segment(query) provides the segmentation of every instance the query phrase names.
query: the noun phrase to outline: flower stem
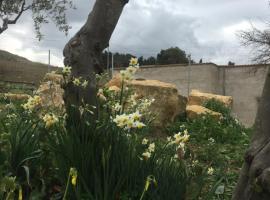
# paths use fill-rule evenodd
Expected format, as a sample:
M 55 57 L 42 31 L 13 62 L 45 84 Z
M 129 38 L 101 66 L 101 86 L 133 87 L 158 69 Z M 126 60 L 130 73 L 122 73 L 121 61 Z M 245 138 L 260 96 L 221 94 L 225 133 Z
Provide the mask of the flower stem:
M 66 200 L 67 192 L 68 192 L 68 188 L 70 180 L 70 171 L 68 177 L 68 178 L 65 191 L 63 198 L 63 200 Z

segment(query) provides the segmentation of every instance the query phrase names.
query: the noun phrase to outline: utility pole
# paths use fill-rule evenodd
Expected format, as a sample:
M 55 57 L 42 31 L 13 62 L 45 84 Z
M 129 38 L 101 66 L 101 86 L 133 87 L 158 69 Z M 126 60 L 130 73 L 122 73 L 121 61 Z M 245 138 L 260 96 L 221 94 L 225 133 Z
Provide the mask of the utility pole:
M 109 56 L 110 58 L 109 51 L 109 47 L 108 45 L 107 52 L 107 73 L 109 73 L 109 65 L 110 59 Z
M 112 67 L 111 72 L 113 78 L 114 65 L 114 56 L 112 51 Z
M 48 56 L 48 74 L 50 71 L 50 51 L 49 49 Z
M 191 54 L 189 54 L 188 57 L 188 92 L 187 96 L 189 96 L 190 90 L 190 82 L 191 68 Z

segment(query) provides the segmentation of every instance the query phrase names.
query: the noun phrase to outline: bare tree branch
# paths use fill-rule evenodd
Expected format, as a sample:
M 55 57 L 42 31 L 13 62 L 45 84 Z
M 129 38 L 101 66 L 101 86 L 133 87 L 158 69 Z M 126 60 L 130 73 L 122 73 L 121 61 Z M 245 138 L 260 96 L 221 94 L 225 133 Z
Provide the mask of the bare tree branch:
M 241 31 L 238 35 L 239 39 L 240 37 L 241 43 L 242 45 L 247 47 L 248 46 L 252 47 L 255 52 L 254 54 L 253 61 L 260 63 L 269 63 L 270 61 L 270 30 L 268 29 L 262 31 L 252 26 L 251 30 L 247 31 Z

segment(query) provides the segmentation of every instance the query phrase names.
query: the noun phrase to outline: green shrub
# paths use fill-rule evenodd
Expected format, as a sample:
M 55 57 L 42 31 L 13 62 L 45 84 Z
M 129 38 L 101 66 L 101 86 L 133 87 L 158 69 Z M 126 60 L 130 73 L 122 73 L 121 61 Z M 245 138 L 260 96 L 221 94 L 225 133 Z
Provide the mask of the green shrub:
M 191 139 L 196 139 L 196 141 L 206 141 L 210 138 L 213 138 L 216 142 L 226 144 L 230 143 L 231 144 L 238 144 L 239 140 L 243 140 L 247 142 L 249 138 L 247 137 L 250 133 L 250 129 L 245 128 L 238 120 L 231 116 L 231 110 L 221 103 L 215 100 L 209 100 L 203 105 L 206 107 L 214 111 L 222 113 L 222 118 L 218 121 L 209 114 L 203 115 L 193 120 L 189 120 L 185 118 L 175 122 L 167 128 L 168 134 L 171 134 L 181 130 L 181 127 L 184 127 L 184 129 L 188 129 L 189 133 L 192 135 Z
M 245 127 L 236 119 L 231 114 L 231 110 L 218 101 L 210 100 L 203 105 L 206 107 L 222 114 L 222 118 L 218 121 L 208 114 L 201 116 L 193 120 L 182 118 L 171 124 L 167 129 L 169 135 L 171 135 L 178 131 L 188 130 L 190 134 L 190 141 L 186 155 L 186 159 L 189 171 L 189 181 L 187 189 L 187 199 L 227 199 L 231 199 L 232 190 L 236 183 L 240 169 L 242 165 L 244 152 L 249 142 L 251 129 Z M 213 174 L 206 173 L 213 167 Z

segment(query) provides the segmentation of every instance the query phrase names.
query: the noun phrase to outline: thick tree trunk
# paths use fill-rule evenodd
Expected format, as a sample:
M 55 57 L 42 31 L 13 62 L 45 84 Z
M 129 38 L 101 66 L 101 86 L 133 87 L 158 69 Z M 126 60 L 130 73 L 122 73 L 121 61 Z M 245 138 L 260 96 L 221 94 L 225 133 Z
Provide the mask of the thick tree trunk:
M 255 131 L 249 148 L 246 153 L 245 158 L 245 162 L 242 168 L 240 176 L 232 198 L 234 200 L 270 200 L 270 70 L 269 68 L 267 75 L 265 84 L 262 96 L 258 110 L 256 119 L 255 124 Z
M 95 4 L 92 11 L 89 15 L 85 24 L 66 45 L 63 52 L 64 56 L 64 62 L 65 66 L 72 66 L 72 77 L 82 77 L 83 80 L 88 80 L 89 84 L 85 89 L 74 85 L 71 80 L 66 86 L 64 98 L 66 105 L 79 105 L 83 102 L 92 105 L 96 105 L 96 83 L 95 74 L 99 74 L 103 72 L 103 66 L 101 66 L 101 52 L 108 46 L 110 38 L 114 30 L 124 7 L 128 0 L 96 0 Z

